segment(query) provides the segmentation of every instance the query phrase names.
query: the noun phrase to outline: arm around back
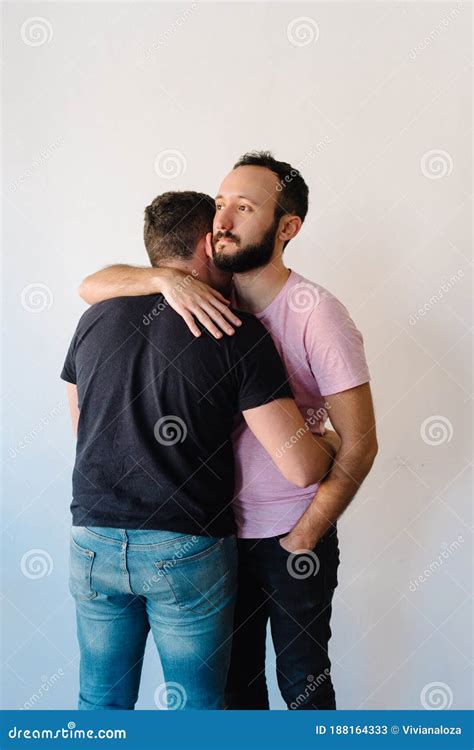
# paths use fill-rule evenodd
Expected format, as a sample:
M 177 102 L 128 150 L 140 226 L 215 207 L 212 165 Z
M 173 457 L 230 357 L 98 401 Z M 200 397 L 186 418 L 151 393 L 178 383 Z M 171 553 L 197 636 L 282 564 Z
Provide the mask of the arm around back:
M 294 400 L 290 398 L 281 398 L 271 401 L 270 403 L 243 411 L 243 415 L 247 424 L 257 439 L 265 449 L 276 466 L 287 480 L 301 488 L 320 482 L 329 471 L 335 454 L 334 442 L 324 437 L 314 436 L 305 422 Z

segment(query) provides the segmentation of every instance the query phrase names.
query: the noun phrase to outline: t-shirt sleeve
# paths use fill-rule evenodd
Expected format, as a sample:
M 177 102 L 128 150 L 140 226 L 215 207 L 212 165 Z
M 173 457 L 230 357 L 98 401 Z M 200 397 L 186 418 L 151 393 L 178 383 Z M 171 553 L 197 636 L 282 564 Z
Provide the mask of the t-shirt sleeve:
M 314 308 L 309 318 L 305 333 L 305 345 L 310 366 L 322 396 L 331 395 L 363 384 L 371 380 L 365 354 L 363 338 L 344 305 L 333 296 L 323 298 Z
M 293 394 L 287 380 L 285 369 L 269 332 L 256 318 L 246 317 L 242 326 L 236 332 L 234 339 L 234 352 L 233 375 L 236 381 L 238 396 L 238 409 L 242 411 L 260 406 L 280 398 L 293 398 Z
M 74 335 L 69 347 L 63 367 L 60 376 L 60 378 L 70 383 L 75 384 L 77 383 L 76 376 L 75 355 L 76 345 L 77 331 Z

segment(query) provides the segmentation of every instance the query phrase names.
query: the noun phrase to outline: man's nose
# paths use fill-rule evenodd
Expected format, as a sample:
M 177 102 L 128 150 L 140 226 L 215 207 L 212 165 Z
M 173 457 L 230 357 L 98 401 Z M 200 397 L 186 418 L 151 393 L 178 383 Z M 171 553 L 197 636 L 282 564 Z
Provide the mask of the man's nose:
M 231 231 L 233 225 L 233 221 L 232 214 L 230 209 L 222 209 L 217 212 L 215 219 L 216 229 L 222 231 Z

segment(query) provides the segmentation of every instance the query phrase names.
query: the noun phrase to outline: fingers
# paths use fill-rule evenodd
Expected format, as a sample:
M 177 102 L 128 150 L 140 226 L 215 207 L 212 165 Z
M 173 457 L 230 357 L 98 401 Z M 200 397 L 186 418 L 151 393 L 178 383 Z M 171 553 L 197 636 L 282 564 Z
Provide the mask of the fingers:
M 201 307 L 197 307 L 193 312 L 193 314 L 202 324 L 216 339 L 220 339 L 223 335 L 221 331 L 213 322 L 213 321 L 205 311 Z
M 217 339 L 222 338 L 222 332 L 232 336 L 237 328 L 243 323 L 229 308 L 230 302 L 221 293 L 198 280 L 194 280 L 187 290 L 174 283 L 162 291 L 165 298 L 174 310 L 183 318 L 192 334 L 196 337 L 200 336 L 202 332 L 196 321 L 199 321 L 206 330 Z
M 208 307 L 212 306 L 218 314 L 220 314 L 225 317 L 228 322 L 237 327 L 241 326 L 242 322 L 230 309 L 215 299 L 213 298 L 208 298 L 207 301 L 203 299 L 198 301 L 199 305 L 208 312 Z
M 222 331 L 228 335 L 233 335 L 235 330 L 218 310 L 210 304 L 200 301 L 199 305 L 194 305 L 191 309 L 178 306 L 174 306 L 175 311 L 182 316 L 193 335 L 197 337 L 202 334 L 196 323 L 195 318 L 217 339 L 222 338 Z M 233 322 L 236 320 L 238 325 L 241 326 L 241 321 L 232 315 Z M 224 314 L 230 313 L 227 309 L 224 309 Z
M 180 305 L 174 304 L 174 308 L 186 321 L 190 329 L 194 335 L 198 335 L 195 331 L 199 331 L 193 318 L 193 316 L 198 319 L 209 332 L 216 338 L 221 338 L 221 332 L 232 335 L 236 332 L 234 327 L 240 327 L 243 323 L 236 315 L 223 304 L 214 298 L 210 298 L 206 301 L 203 297 L 199 297 L 192 302 L 190 300 L 182 301 Z M 190 324 L 189 320 L 193 320 L 193 325 Z
M 211 318 L 203 308 L 196 305 L 190 308 L 185 308 L 180 305 L 173 304 L 172 307 L 183 319 L 191 332 L 196 337 L 201 336 L 201 331 L 195 319 L 199 320 L 202 324 L 214 337 L 218 339 L 222 337 L 222 331 L 216 326 Z M 221 316 L 223 322 L 221 326 L 223 330 L 230 335 L 235 332 L 224 320 Z M 218 314 L 210 304 L 208 307 L 209 311 L 214 310 L 213 315 L 217 317 Z
M 174 308 L 182 317 L 191 332 L 195 337 L 201 337 L 201 332 L 194 319 L 193 315 L 187 311 Z
M 201 303 L 201 309 L 216 325 L 220 330 L 229 335 L 233 335 L 235 332 L 235 330 L 220 312 L 214 307 L 210 304 Z
M 214 297 L 218 300 L 226 305 L 230 305 L 230 300 L 229 300 L 219 292 L 215 289 L 209 286 L 209 290 Z

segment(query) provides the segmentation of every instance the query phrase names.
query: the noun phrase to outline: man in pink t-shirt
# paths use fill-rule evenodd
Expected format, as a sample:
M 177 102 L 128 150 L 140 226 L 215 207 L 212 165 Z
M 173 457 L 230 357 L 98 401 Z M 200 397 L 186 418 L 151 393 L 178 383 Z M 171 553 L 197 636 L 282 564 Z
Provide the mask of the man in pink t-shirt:
M 310 430 L 319 432 L 328 416 L 343 441 L 330 474 L 321 485 L 299 489 L 290 484 L 273 467 L 248 428 L 240 421 L 233 434 L 237 478 L 234 504 L 239 536 L 239 586 L 235 614 L 232 656 L 226 691 L 226 704 L 229 709 L 265 709 L 269 707 L 265 673 L 265 640 L 268 621 L 276 654 L 277 682 L 289 709 L 336 709 L 328 647 L 332 599 L 337 583 L 339 553 L 336 522 L 369 471 L 377 451 L 374 414 L 362 337 L 345 308 L 330 292 L 287 268 L 283 262 L 284 247 L 301 229 L 308 207 L 308 189 L 300 173 L 289 164 L 276 161 L 269 152 L 255 152 L 244 155 L 222 183 L 217 197 L 211 253 L 219 269 L 233 272 L 233 300 L 236 307 L 256 315 L 269 331 L 284 362 L 292 392 Z M 290 452 L 297 435 L 279 450 Z
M 288 163 L 275 160 L 269 152 L 252 152 L 243 156 L 222 182 L 216 200 L 216 215 L 206 251 L 220 270 L 233 272 L 232 310 L 227 299 L 217 291 L 171 268 L 135 269 L 121 265 L 100 271 L 84 281 L 81 292 L 88 303 L 123 294 L 163 293 L 169 304 L 182 315 L 194 335 L 202 335 L 196 320 L 218 339 L 239 324 L 235 308 L 255 314 L 268 330 L 284 362 L 293 395 L 305 419 L 305 429 L 321 433 L 327 417 L 342 441 L 330 473 L 321 484 L 300 489 L 283 478 L 243 422 L 236 424 L 233 435 L 236 475 L 234 507 L 238 529 L 239 577 L 231 660 L 225 700 L 229 709 L 268 709 L 269 705 L 265 674 L 265 643 L 269 621 L 275 650 L 278 685 L 289 709 L 336 709 L 328 647 L 333 594 L 337 584 L 339 557 L 337 522 L 372 467 L 377 451 L 374 413 L 362 337 L 345 308 L 330 292 L 287 268 L 282 260 L 285 246 L 300 230 L 308 209 L 308 188 L 300 173 Z M 302 434 L 297 434 L 277 450 L 289 453 Z
M 254 313 L 269 331 L 286 368 L 295 400 L 311 432 L 319 434 L 327 416 L 326 397 L 367 383 L 370 378 L 364 353 L 362 336 L 353 323 L 346 308 L 327 290 L 292 271 L 282 289 L 264 310 Z M 285 533 L 294 527 L 314 498 L 318 485 L 300 489 L 289 483 L 269 460 L 243 418 L 233 433 L 234 452 L 236 464 L 236 480 L 234 508 L 240 538 L 265 538 Z M 281 451 L 292 449 L 290 445 L 281 447 Z

